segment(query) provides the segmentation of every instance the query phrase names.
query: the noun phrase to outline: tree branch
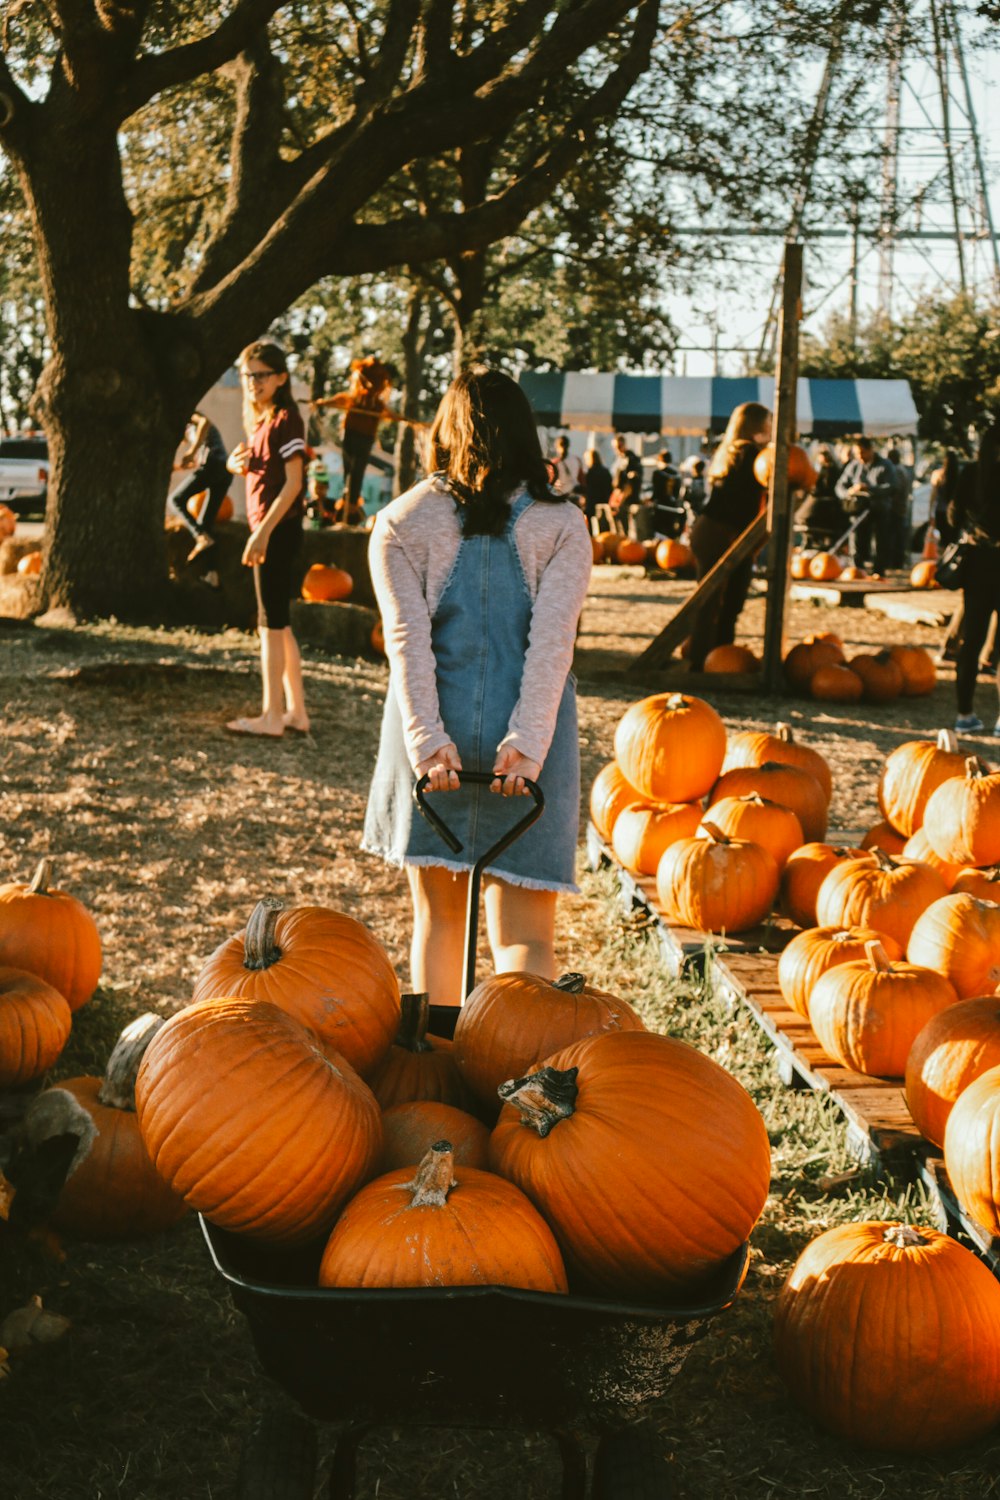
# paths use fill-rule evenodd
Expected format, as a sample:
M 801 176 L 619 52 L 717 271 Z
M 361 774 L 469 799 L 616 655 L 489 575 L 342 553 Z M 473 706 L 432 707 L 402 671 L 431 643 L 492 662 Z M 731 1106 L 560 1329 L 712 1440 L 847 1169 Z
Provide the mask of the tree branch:
M 0 52 L 0 141 L 19 154 L 24 152 L 30 141 L 32 131 L 31 114 L 37 107 L 23 92 L 10 71 L 4 55 Z
M 454 0 L 424 0 L 421 30 L 421 39 L 417 65 L 418 78 L 445 82 L 453 60 L 451 44 Z
M 216 70 L 233 59 L 251 43 L 254 35 L 270 21 L 285 0 L 237 0 L 234 8 L 214 31 L 197 40 L 166 51 L 142 56 L 136 62 L 119 93 L 119 115 L 124 120 L 161 92 Z

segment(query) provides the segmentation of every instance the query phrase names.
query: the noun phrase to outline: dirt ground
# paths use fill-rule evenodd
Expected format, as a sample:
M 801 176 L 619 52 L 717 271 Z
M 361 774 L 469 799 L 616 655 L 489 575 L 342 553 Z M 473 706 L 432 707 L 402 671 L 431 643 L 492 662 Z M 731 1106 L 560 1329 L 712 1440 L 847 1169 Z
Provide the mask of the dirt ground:
M 387 674 L 383 662 L 306 655 L 306 678 L 314 733 L 277 742 L 230 739 L 221 730 L 226 717 L 253 709 L 258 692 L 255 640 L 240 632 L 155 631 L 105 624 L 71 630 L 0 622 L 0 868 L 3 879 L 27 879 L 41 855 L 53 859 L 59 882 L 89 904 L 102 934 L 106 958 L 99 1001 L 79 1027 L 71 1067 L 87 1068 L 128 1013 L 158 1008 L 168 1014 L 189 1000 L 193 979 L 213 947 L 243 925 L 256 899 L 268 892 L 293 903 L 327 903 L 364 920 L 385 944 L 407 988 L 408 911 L 403 876 L 357 851 Z M 181 1232 L 174 1250 L 72 1251 L 68 1269 L 40 1261 L 36 1249 L 0 1248 L 0 1315 L 38 1289 L 83 1326 L 70 1358 L 76 1397 L 61 1414 L 57 1443 L 41 1403 L 52 1376 L 6 1382 L 19 1435 L 13 1494 L 20 1500 L 145 1500 L 151 1496 L 223 1496 L 225 1486 L 190 1475 L 181 1488 L 145 1480 L 131 1470 L 133 1448 L 163 1456 L 187 1428 L 225 1427 L 227 1450 L 251 1400 L 227 1388 L 214 1398 L 221 1352 L 235 1360 L 248 1387 L 255 1380 L 238 1318 L 220 1312 L 194 1228 Z M 875 788 L 881 761 L 901 741 L 953 722 L 955 693 L 946 668 L 933 696 L 873 709 L 739 695 L 710 695 L 731 728 L 762 727 L 785 718 L 829 758 L 834 770 L 833 827 L 856 829 L 876 820 Z M 578 658 L 584 787 L 611 755 L 614 727 L 627 704 L 656 685 L 630 681 L 624 671 L 691 586 L 644 578 L 638 570 L 598 569 L 582 622 Z M 560 903 L 559 948 L 566 968 L 609 970 L 607 914 L 614 907 L 588 876 L 583 894 Z M 908 640 L 935 647 L 942 631 L 894 623 L 863 611 L 792 606 L 789 635 L 834 628 L 852 649 Z M 129 1371 L 128 1397 L 113 1383 L 88 1389 L 87 1360 L 113 1334 L 115 1368 Z M 776 1490 L 762 1480 L 712 1494 L 798 1494 L 791 1472 Z M 764 606 L 754 599 L 745 611 L 743 640 L 759 646 Z M 996 717 L 995 688 L 983 677 L 976 708 L 987 725 Z M 837 1484 L 810 1492 L 824 1495 L 890 1493 L 879 1480 L 875 1489 Z M 166 1394 L 157 1393 L 163 1360 L 177 1366 Z M 958 1493 L 981 1493 L 978 1470 Z M 989 758 L 994 740 L 970 742 Z M 201 1347 L 202 1330 L 211 1328 L 212 1347 Z

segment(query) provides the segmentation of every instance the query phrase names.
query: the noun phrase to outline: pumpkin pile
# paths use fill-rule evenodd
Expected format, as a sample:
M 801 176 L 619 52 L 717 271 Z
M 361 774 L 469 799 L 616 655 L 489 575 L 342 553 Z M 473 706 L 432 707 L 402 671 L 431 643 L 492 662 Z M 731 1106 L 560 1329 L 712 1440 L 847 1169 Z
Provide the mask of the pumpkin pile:
M 784 659 L 785 678 L 796 693 L 823 701 L 888 703 L 900 696 L 923 696 L 932 692 L 936 684 L 936 669 L 928 652 L 919 647 L 895 646 L 876 652 L 863 652 L 847 660 L 843 641 L 831 631 L 809 635 L 789 650 Z

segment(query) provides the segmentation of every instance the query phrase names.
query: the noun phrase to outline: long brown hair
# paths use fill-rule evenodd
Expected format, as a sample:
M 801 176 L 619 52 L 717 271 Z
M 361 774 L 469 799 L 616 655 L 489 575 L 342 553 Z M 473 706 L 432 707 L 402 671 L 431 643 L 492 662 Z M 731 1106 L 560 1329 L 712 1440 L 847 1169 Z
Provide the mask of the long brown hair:
M 736 407 L 731 414 L 723 437 L 712 459 L 709 470 L 709 478 L 716 479 L 724 477 L 734 468 L 739 451 L 744 445 L 753 441 L 771 414 L 769 408 L 758 402 L 746 402 Z
M 270 405 L 271 409 L 269 415 L 273 416 L 278 409 L 296 410 L 296 405 L 292 392 L 286 355 L 281 347 L 273 342 L 264 340 L 251 343 L 239 354 L 237 366 L 241 373 L 245 364 L 251 360 L 257 360 L 265 365 L 276 374 L 284 374 L 289 377 L 276 388 Z M 252 439 L 253 434 L 261 419 L 259 408 L 255 405 L 248 386 L 243 381 L 242 402 L 242 415 L 245 432 L 248 439 Z
M 465 371 L 454 380 L 440 403 L 428 437 L 429 469 L 442 473 L 460 509 L 463 535 L 501 535 L 508 520 L 510 496 L 523 485 L 534 499 L 558 504 L 566 498 L 551 492 L 532 408 L 519 385 L 497 370 L 478 368 Z

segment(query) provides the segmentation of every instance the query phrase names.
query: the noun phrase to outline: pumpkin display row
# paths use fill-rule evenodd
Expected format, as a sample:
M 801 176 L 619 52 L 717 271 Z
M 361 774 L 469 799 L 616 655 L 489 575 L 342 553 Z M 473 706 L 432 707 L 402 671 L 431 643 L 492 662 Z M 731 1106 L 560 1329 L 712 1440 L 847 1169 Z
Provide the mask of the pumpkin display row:
M 916 697 L 931 694 L 936 684 L 936 671 L 932 657 L 924 648 L 898 645 L 874 652 L 861 652 L 848 660 L 842 640 L 831 631 L 810 635 L 787 651 L 783 663 L 786 680 L 794 692 L 825 701 L 888 703 L 901 696 Z

